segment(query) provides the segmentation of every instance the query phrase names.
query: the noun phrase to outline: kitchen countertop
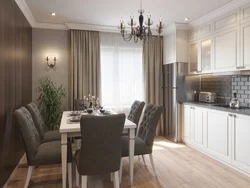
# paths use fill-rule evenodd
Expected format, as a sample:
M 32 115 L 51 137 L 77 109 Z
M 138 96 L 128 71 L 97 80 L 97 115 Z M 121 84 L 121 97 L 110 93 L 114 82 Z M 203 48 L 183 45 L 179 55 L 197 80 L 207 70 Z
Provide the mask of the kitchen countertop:
M 212 104 L 201 102 L 187 101 L 189 102 L 182 102 L 182 104 L 184 104 L 200 107 L 207 108 L 209 109 L 222 111 L 227 112 L 234 114 L 236 114 L 249 115 L 250 117 L 250 108 L 234 109 L 225 107 L 213 106 L 216 104 L 212 103 Z

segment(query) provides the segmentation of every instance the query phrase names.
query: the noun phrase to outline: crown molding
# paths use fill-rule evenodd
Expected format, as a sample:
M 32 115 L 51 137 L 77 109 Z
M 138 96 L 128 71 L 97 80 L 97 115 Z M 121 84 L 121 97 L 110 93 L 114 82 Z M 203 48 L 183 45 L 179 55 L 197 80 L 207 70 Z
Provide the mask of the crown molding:
M 34 28 L 51 29 L 64 30 L 68 30 L 68 27 L 64 24 L 47 23 L 43 23 L 40 22 L 36 23 L 35 24 L 33 27 Z
M 36 22 L 30 10 L 25 1 L 26 0 L 15 0 L 15 1 L 22 12 L 30 24 L 32 28 L 33 27 L 34 27 L 36 23 Z
M 119 31 L 119 29 L 117 27 L 113 26 L 95 25 L 91 24 L 87 24 L 81 23 L 83 24 L 75 23 L 65 23 L 65 25 L 69 28 L 67 29 L 83 30 L 95 31 L 106 32 L 118 33 Z
M 244 5 L 245 4 L 250 2 L 250 0 L 234 0 L 209 13 L 189 23 L 189 28 L 191 29 L 196 27 L 202 25 L 206 24 L 214 19 L 223 15 L 240 7 Z

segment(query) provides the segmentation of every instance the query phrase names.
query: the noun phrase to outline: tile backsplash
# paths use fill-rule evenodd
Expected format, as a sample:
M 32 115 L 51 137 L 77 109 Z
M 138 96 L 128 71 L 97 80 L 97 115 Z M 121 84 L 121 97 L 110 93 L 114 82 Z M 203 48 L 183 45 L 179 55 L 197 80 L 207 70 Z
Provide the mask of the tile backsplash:
M 217 95 L 218 102 L 227 103 L 229 103 L 232 97 L 233 97 L 233 93 L 237 93 L 237 97 L 239 100 L 241 105 L 250 107 L 250 76 L 216 76 L 211 75 L 207 76 L 201 76 L 200 79 L 200 90 L 203 91 L 215 92 Z

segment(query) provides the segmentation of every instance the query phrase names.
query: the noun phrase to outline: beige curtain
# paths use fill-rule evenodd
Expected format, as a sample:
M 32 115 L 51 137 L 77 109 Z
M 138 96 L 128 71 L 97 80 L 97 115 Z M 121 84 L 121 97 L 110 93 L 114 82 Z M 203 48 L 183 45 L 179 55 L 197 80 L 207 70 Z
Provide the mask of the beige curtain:
M 70 104 L 69 104 L 71 111 L 74 107 L 74 99 L 81 99 L 85 96 L 87 96 L 90 94 L 99 97 L 100 95 L 100 49 L 99 32 L 90 31 L 74 30 L 70 30 L 71 40 L 71 56 L 70 71 L 71 77 L 69 87 L 70 85 Z
M 144 40 L 143 47 L 143 57 L 144 73 L 145 93 L 145 97 L 146 103 L 157 104 L 161 105 L 163 104 L 162 83 L 162 75 L 163 53 L 163 38 L 161 37 L 159 38 L 149 39 L 148 41 Z M 163 129 L 163 120 L 162 117 L 157 128 L 156 135 L 162 135 L 164 130 Z

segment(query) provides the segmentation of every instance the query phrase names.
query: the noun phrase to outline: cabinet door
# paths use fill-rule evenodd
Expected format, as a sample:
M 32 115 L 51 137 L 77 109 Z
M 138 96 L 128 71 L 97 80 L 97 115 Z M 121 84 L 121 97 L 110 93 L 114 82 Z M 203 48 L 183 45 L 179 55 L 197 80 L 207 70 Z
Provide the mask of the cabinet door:
M 208 152 L 213 155 L 223 160 L 230 161 L 231 151 L 230 147 L 231 147 L 230 141 L 231 139 L 231 119 L 228 113 L 220 112 L 221 111 L 208 110 L 207 115 L 207 144 Z
M 211 71 L 211 48 L 212 40 L 210 39 L 206 39 L 208 40 L 201 40 L 201 62 L 202 72 L 207 72 Z
M 176 33 L 172 34 L 168 36 L 164 37 L 164 64 L 168 64 L 171 63 L 176 62 L 176 34 L 174 34 Z
M 249 145 L 250 141 L 250 120 L 249 116 L 237 115 L 236 114 L 234 118 L 233 133 L 233 142 L 232 140 L 233 146 L 233 160 L 232 160 L 235 166 L 236 164 L 238 167 L 248 171 L 249 173 L 250 171 L 250 149 Z
M 191 130 L 190 123 L 191 113 L 190 115 L 191 108 L 190 106 L 184 105 L 184 109 L 183 113 L 184 111 L 183 118 L 183 140 L 186 141 L 190 141 L 191 137 Z
M 203 146 L 204 142 L 204 127 L 205 121 L 204 123 L 205 112 L 203 108 L 201 108 L 193 107 L 191 113 L 193 113 L 193 117 L 191 114 L 191 118 L 193 118 L 192 123 L 193 139 L 193 143 L 198 147 Z
M 197 72 L 201 71 L 201 67 L 199 63 L 199 59 L 198 52 L 199 54 L 198 42 L 194 43 L 191 43 L 189 49 L 190 49 L 189 54 L 190 55 L 189 62 L 189 71 L 193 73 L 197 73 Z
M 242 60 L 241 67 L 238 68 L 244 69 L 248 69 L 249 71 L 250 67 L 250 24 L 249 22 L 241 26 L 241 39 L 242 55 L 241 53 Z
M 232 28 L 222 32 L 217 33 L 214 37 L 214 71 L 225 71 L 236 70 L 237 66 L 240 66 L 239 57 L 239 41 L 240 43 L 239 36 L 239 26 Z

